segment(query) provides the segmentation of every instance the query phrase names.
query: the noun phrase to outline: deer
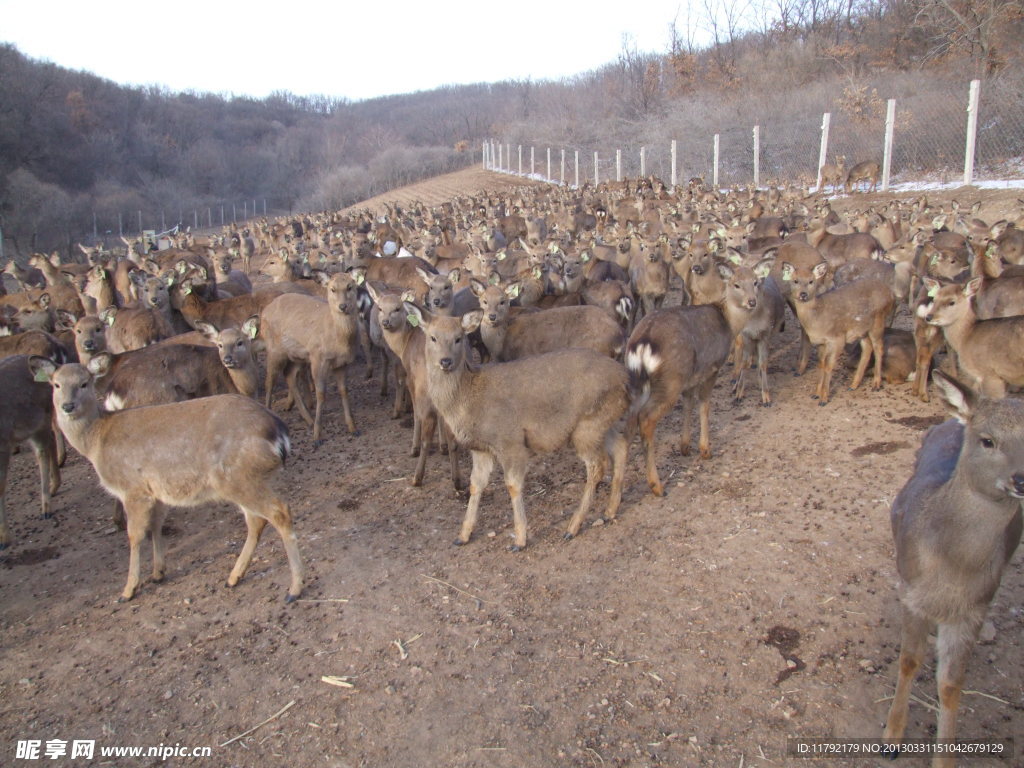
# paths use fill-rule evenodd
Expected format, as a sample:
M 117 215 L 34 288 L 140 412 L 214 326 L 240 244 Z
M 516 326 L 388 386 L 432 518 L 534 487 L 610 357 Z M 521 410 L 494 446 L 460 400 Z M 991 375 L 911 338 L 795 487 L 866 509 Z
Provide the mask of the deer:
M 655 496 L 664 496 L 664 486 L 657 472 L 655 432 L 658 422 L 683 398 L 683 424 L 678 448 L 683 455 L 689 455 L 691 443 L 691 422 L 694 399 L 699 402 L 700 433 L 699 442 L 700 455 L 705 460 L 711 458 L 710 433 L 711 394 L 719 372 L 726 361 L 736 339 L 748 321 L 750 310 L 749 304 L 724 301 L 714 305 L 668 307 L 645 316 L 635 327 L 629 339 L 625 357 L 632 401 L 628 419 L 627 434 L 632 435 L 639 431 L 646 458 L 646 470 L 649 487 Z
M 819 358 L 820 376 L 814 397 L 824 406 L 829 402 L 831 379 L 839 355 L 847 343 L 860 341 L 861 357 L 850 386 L 853 391 L 860 386 L 873 352 L 875 363 L 871 389 L 876 390 L 882 388 L 882 364 L 884 353 L 884 333 L 888 317 L 892 314 L 896 302 L 890 285 L 874 279 L 863 279 L 819 294 L 821 284 L 828 276 L 828 264 L 822 261 L 809 271 L 784 261 L 782 267 L 782 279 L 790 283 L 798 319 L 811 344 L 820 347 Z
M 350 434 L 359 435 L 351 413 L 346 382 L 346 368 L 355 358 L 358 341 L 358 288 L 365 282 L 365 271 L 361 266 L 331 276 L 319 271 L 314 273 L 318 281 L 326 287 L 327 302 L 299 294 L 283 294 L 269 304 L 261 315 L 261 329 L 267 348 L 267 361 L 265 406 L 270 408 L 274 382 L 281 370 L 286 371 L 290 398 L 297 403 L 303 419 L 313 426 L 313 440 L 315 447 L 321 444 L 321 420 L 328 373 L 333 373 L 341 398 L 345 423 Z M 296 387 L 299 363 L 308 363 L 311 368 L 316 400 L 315 416 L 311 417 L 301 394 Z
M 367 288 L 377 308 L 377 321 L 384 340 L 388 347 L 398 358 L 404 371 L 404 385 L 408 387 L 412 402 L 414 419 L 412 445 L 410 456 L 419 458 L 411 483 L 415 488 L 422 485 L 430 444 L 439 423 L 447 447 L 453 484 L 456 491 L 461 491 L 463 487 L 458 460 L 458 447 L 450 431 L 440 419 L 428 392 L 426 364 L 424 354 L 426 337 L 414 327 L 404 306 L 403 296 L 393 292 L 380 292 L 370 283 Z M 396 398 L 395 413 L 399 411 L 399 403 Z
M 254 400 L 240 395 L 224 395 L 107 413 L 99 409 L 92 374 L 81 364 L 60 365 L 43 357 L 30 357 L 29 367 L 35 375 L 49 380 L 58 426 L 70 444 L 91 462 L 104 489 L 122 503 L 125 511 L 130 552 L 128 578 L 118 602 L 132 600 L 141 586 L 140 547 L 148 533 L 152 539 L 152 580 L 159 583 L 166 577 L 162 525 L 167 506 L 191 506 L 220 501 L 236 504 L 244 514 L 248 534 L 226 584 L 233 588 L 245 574 L 264 527 L 268 521 L 282 538 L 292 576 L 285 600 L 291 603 L 300 596 L 303 584 L 303 568 L 288 506 L 273 490 L 269 481 L 292 452 L 287 427 L 279 418 Z
M 890 512 L 895 543 L 901 613 L 901 639 L 898 680 L 882 737 L 895 757 L 907 725 L 909 702 L 914 678 L 923 661 L 931 628 L 937 627 L 938 744 L 954 744 L 957 712 L 970 656 L 1003 572 L 1021 540 L 1024 491 L 1024 403 L 1014 399 L 992 400 L 938 370 L 933 375 L 941 400 L 954 418 L 929 430 L 918 452 L 912 476 L 897 495 Z M 933 757 L 932 766 L 949 768 L 955 763 L 949 753 Z
M 734 369 L 734 401 L 738 402 L 744 398 L 746 370 L 750 367 L 753 351 L 756 350 L 762 407 L 772 406 L 767 377 L 769 343 L 772 336 L 780 331 L 783 324 L 785 305 L 780 289 L 770 274 L 773 266 L 773 259 L 762 259 L 752 266 L 748 266 L 740 259 L 731 256 L 730 260 L 719 265 L 718 270 L 724 282 L 724 301 L 741 307 L 745 305 L 751 311 L 738 337 Z
M 468 336 L 480 323 L 472 313 L 461 318 L 435 315 L 408 301 L 404 305 L 424 334 L 427 389 L 431 400 L 460 445 L 469 446 L 472 458 L 470 493 L 466 514 L 455 544 L 468 544 L 477 520 L 481 498 L 496 462 L 501 465 L 513 512 L 514 543 L 509 550 L 520 551 L 527 546 L 527 525 L 523 491 L 531 454 L 553 452 L 570 442 L 586 468 L 587 477 L 581 501 L 566 530 L 565 539 L 575 538 L 592 504 L 595 491 L 611 456 L 612 478 L 605 518 L 614 519 L 620 506 L 628 446 L 617 424 L 628 408 L 627 374 L 621 364 L 591 350 L 574 348 L 476 368 L 470 365 Z
M 1024 386 L 1024 315 L 982 320 L 977 317 L 973 302 L 981 287 L 982 280 L 979 276 L 962 285 L 954 283 L 943 285 L 930 278 L 925 278 L 924 283 L 931 301 L 920 306 L 918 312 L 928 324 L 941 327 L 946 343 L 956 354 L 960 372 L 985 396 L 996 399 L 1005 397 L 1007 386 Z
M 865 181 L 870 182 L 870 192 L 876 192 L 881 174 L 881 167 L 877 162 L 871 161 L 864 161 L 854 165 L 850 170 L 847 176 L 844 187 L 848 196 L 855 187 L 859 192 L 860 182 Z
M 825 184 L 831 183 L 833 195 L 841 183 L 843 183 L 845 175 L 845 156 L 839 155 L 834 157 L 835 163 L 826 163 L 820 167 L 821 185 L 823 189 Z
M 480 303 L 480 309 L 466 314 L 476 317 L 482 340 L 493 360 L 507 361 L 569 347 L 587 348 L 614 359 L 621 353 L 624 342 L 622 329 L 618 322 L 604 310 L 596 306 L 582 305 L 559 307 L 537 311 L 529 310 L 511 311 L 510 300 L 516 292 L 516 283 L 506 287 L 486 284 L 474 279 L 470 284 Z
M 61 482 L 58 457 L 58 449 L 53 424 L 53 407 L 48 386 L 35 380 L 28 364 L 31 355 L 17 354 L 0 360 L 0 390 L 5 394 L 0 400 L 0 550 L 11 544 L 12 539 L 6 523 L 5 500 L 9 461 L 15 447 L 27 440 L 34 451 L 40 474 L 42 518 L 52 517 L 51 500 Z
M 630 281 L 633 293 L 638 300 L 634 307 L 636 314 L 635 320 L 662 307 L 669 288 L 671 252 L 667 236 L 662 236 L 652 243 L 645 243 L 631 256 L 629 268 Z

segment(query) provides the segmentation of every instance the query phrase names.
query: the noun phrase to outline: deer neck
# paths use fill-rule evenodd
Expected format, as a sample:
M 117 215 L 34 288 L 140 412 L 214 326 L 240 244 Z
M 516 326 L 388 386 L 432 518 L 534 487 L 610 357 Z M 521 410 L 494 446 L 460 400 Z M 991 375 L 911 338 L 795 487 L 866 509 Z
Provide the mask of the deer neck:
M 57 415 L 57 425 L 72 447 L 91 461 L 93 456 L 98 449 L 98 440 L 99 426 L 103 416 L 95 399 L 83 409 L 81 414 L 76 419 L 69 419 L 60 409 L 56 409 Z
M 486 322 L 480 323 L 480 335 L 491 356 L 494 361 L 500 360 L 504 348 L 508 330 L 508 318 L 496 325 L 492 325 Z
M 952 323 L 942 327 L 943 334 L 948 344 L 955 349 L 963 349 L 973 331 L 977 321 L 972 298 Z
M 258 374 L 256 365 L 254 360 L 250 358 L 243 367 L 227 368 L 228 374 L 233 384 L 239 393 L 248 397 L 255 397 L 257 392 L 258 382 Z

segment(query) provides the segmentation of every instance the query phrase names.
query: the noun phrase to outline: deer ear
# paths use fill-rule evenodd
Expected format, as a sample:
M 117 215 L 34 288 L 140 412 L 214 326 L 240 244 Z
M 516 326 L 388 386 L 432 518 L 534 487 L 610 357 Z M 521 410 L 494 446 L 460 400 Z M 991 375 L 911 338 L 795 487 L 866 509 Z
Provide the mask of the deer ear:
M 483 314 L 482 310 L 474 310 L 462 316 L 462 328 L 467 333 L 472 333 L 478 329 L 482 321 Z
M 59 366 L 52 360 L 43 356 L 33 355 L 28 358 L 28 366 L 33 375 L 34 380 L 38 382 L 49 383 L 54 374 Z
M 936 368 L 932 374 L 933 383 L 937 386 L 940 398 L 946 406 L 952 416 L 962 424 L 966 424 L 976 407 L 979 397 L 974 391 L 961 382 Z

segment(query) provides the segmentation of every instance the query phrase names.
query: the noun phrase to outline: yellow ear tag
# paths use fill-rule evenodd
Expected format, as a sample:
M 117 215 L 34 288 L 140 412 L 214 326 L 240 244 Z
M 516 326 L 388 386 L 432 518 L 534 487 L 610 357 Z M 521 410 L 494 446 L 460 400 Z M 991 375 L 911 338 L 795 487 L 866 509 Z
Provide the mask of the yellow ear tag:
M 419 326 L 419 317 L 413 314 L 407 314 L 407 322 L 414 328 Z

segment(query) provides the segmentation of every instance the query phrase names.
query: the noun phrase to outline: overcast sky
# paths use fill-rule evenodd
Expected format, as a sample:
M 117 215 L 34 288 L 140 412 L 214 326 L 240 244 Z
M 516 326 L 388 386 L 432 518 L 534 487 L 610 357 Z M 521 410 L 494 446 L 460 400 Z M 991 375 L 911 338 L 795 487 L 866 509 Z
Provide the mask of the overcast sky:
M 615 60 L 626 34 L 638 50 L 664 52 L 668 48 L 670 23 L 679 13 L 679 27 L 685 26 L 685 0 L 643 0 L 631 3 L 602 4 L 560 0 L 518 0 L 509 3 L 456 0 L 375 2 L 371 0 L 295 0 L 273 4 L 186 0 L 164 3 L 129 0 L 0 0 L 0 40 L 14 44 L 23 54 L 73 69 L 85 70 L 124 85 L 163 85 L 174 91 L 189 90 L 261 97 L 281 89 L 300 95 L 323 94 L 355 100 L 435 88 L 441 85 L 527 79 L 555 79 L 585 72 Z

